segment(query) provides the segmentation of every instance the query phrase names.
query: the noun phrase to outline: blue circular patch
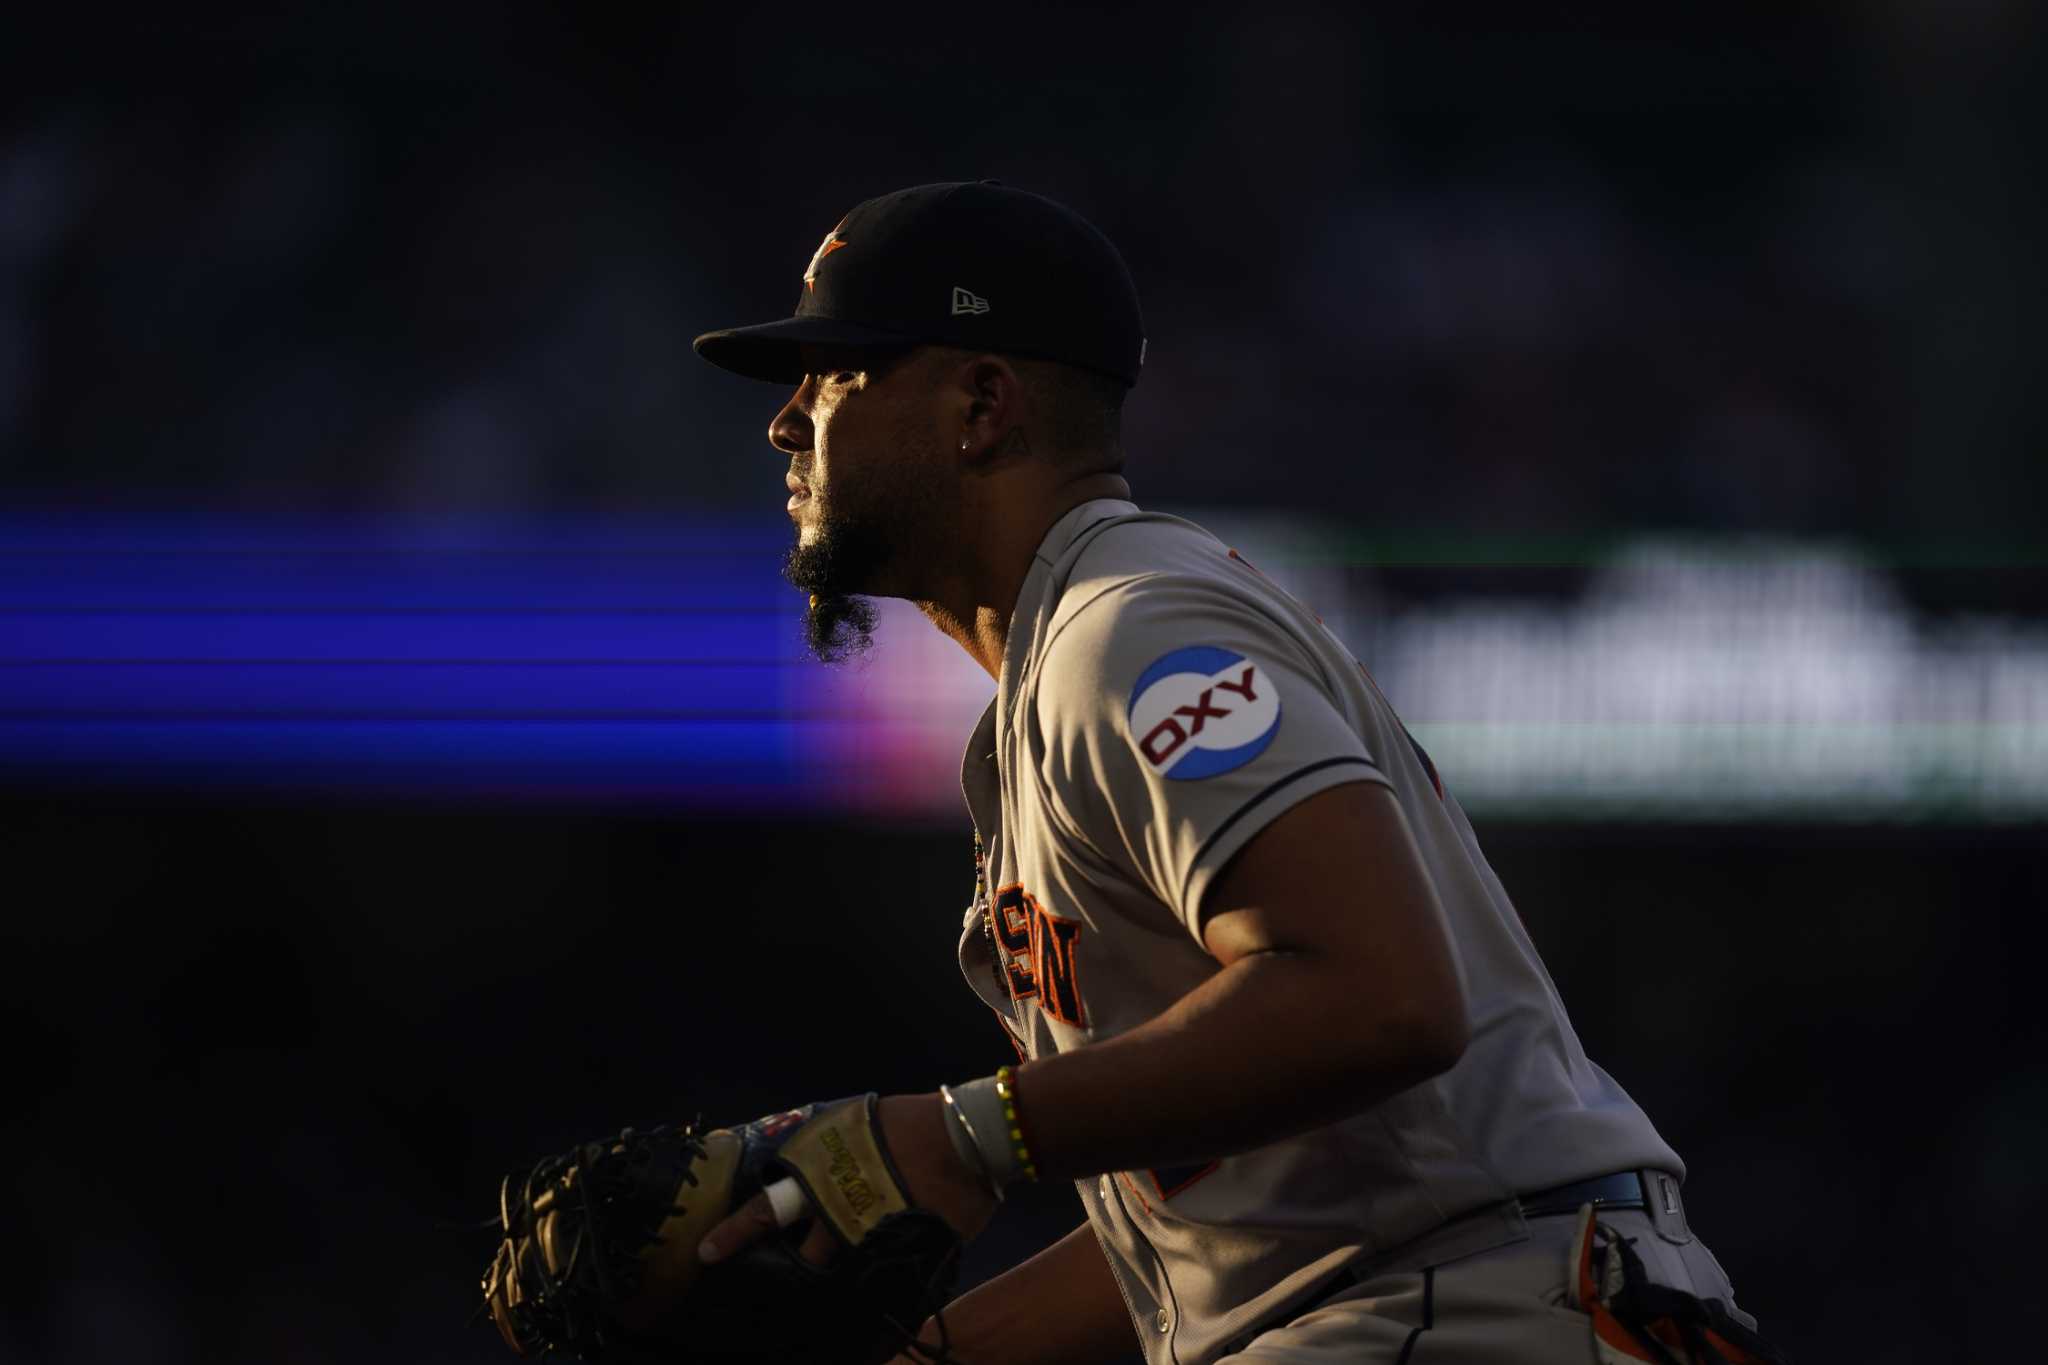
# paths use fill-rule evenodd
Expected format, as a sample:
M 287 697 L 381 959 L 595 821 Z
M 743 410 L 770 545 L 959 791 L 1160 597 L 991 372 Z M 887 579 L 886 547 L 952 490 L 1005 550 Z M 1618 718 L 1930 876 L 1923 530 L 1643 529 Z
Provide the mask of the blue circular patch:
M 1189 646 L 1172 651 L 1150 664 L 1133 684 L 1127 711 L 1131 743 L 1147 769 L 1174 780 L 1196 780 L 1232 771 L 1252 761 L 1271 744 L 1281 719 L 1279 695 L 1264 667 L 1240 653 L 1214 646 Z

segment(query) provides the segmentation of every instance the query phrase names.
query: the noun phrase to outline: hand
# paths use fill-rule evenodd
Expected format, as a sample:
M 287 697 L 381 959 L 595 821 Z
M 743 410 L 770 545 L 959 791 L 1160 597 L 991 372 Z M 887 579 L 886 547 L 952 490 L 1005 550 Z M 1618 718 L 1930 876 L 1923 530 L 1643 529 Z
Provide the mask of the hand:
M 902 1177 L 910 1204 L 937 1214 L 966 1242 L 980 1233 L 995 1212 L 996 1201 L 981 1178 L 962 1161 L 946 1129 L 947 1120 L 940 1097 L 935 1093 L 882 1097 L 876 1108 L 876 1121 L 883 1142 Z M 754 1196 L 710 1231 L 699 1250 L 700 1258 L 707 1262 L 725 1258 L 779 1229 L 765 1192 Z M 827 1266 L 840 1249 L 840 1239 L 824 1219 L 813 1219 L 798 1250 L 803 1259 L 816 1266 Z

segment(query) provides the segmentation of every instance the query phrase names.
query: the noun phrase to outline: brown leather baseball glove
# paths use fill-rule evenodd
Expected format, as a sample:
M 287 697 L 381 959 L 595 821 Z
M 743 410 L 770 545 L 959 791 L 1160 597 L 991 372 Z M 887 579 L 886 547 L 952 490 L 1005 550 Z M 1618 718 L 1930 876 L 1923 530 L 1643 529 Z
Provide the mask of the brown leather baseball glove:
M 935 1359 L 914 1335 L 950 1296 L 961 1240 L 939 1216 L 911 1206 L 873 1118 L 875 1094 L 775 1114 L 731 1130 L 665 1126 L 586 1143 L 504 1179 L 498 1220 L 504 1237 L 482 1283 L 485 1308 L 511 1349 L 522 1355 L 557 1352 L 590 1361 L 637 1365 L 782 1361 L 840 1365 L 876 1365 L 899 1353 Z M 807 1219 L 709 1266 L 697 1259 L 703 1235 L 745 1200 L 786 1174 L 799 1182 L 813 1217 L 823 1219 L 845 1245 L 827 1268 L 811 1265 L 795 1251 Z

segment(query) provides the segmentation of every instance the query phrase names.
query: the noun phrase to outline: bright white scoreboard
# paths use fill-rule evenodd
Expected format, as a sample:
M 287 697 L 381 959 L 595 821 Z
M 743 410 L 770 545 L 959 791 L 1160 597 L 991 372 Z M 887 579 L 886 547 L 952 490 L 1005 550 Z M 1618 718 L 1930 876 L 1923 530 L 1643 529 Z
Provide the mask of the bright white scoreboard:
M 959 749 L 993 689 L 989 679 L 909 608 L 887 604 L 872 655 L 838 670 L 810 662 L 800 640 L 801 597 L 777 575 L 788 531 L 773 517 L 753 523 L 385 524 L 207 518 L 44 517 L 0 523 L 0 788 L 607 803 L 748 814 L 801 811 L 959 822 Z M 1473 572 L 1403 572 L 1400 592 L 1353 553 L 1341 528 L 1192 511 L 1323 616 L 1365 662 L 1464 806 L 1477 816 L 1597 820 L 2035 821 L 2048 814 L 2048 620 L 1993 613 L 1929 617 L 1909 606 L 1884 568 L 1843 545 L 1636 540 L 1580 564 L 1569 591 L 1517 594 L 1511 557 L 1484 592 L 1461 595 Z

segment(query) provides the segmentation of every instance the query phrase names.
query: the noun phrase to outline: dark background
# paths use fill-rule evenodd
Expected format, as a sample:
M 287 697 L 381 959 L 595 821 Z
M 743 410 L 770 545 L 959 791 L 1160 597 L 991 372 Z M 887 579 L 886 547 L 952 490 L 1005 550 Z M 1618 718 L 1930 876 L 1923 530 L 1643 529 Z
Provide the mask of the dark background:
M 1071 202 L 1122 245 L 1144 294 L 1152 347 L 1127 423 L 1138 497 L 1316 512 L 1374 532 L 1498 544 L 1657 529 L 1831 538 L 1868 546 L 1943 609 L 2042 612 L 2038 176 L 2032 6 L 1893 3 L 1670 10 L 1302 6 L 1081 8 L 297 6 L 246 19 L 103 8 L 0 22 L 0 491 L 16 514 L 102 509 L 427 519 L 656 512 L 775 521 L 781 464 L 761 439 L 777 395 L 696 363 L 694 333 L 788 312 L 815 243 L 860 198 L 919 181 L 993 175 Z M 2 798 L 9 1234 L 0 1243 L 0 1361 L 499 1360 L 495 1334 L 464 1327 L 502 1169 L 602 1129 L 698 1111 L 721 1121 L 859 1088 L 917 1089 L 987 1071 L 1007 1048 L 953 975 L 951 938 L 967 883 L 966 831 L 672 811 L 65 790 L 20 783 Z M 1610 826 L 1479 821 L 1480 835 L 1544 951 L 1591 1053 L 1634 1093 L 1692 1166 L 1687 1200 L 1747 1305 L 1800 1362 L 1983 1360 L 2025 1353 L 2048 1134 L 2048 1078 L 2031 1000 L 2048 876 L 2039 826 Z M 973 1255 L 985 1275 L 1072 1224 L 1072 1196 L 1046 1190 L 1013 1207 Z

